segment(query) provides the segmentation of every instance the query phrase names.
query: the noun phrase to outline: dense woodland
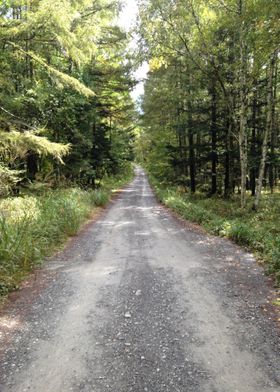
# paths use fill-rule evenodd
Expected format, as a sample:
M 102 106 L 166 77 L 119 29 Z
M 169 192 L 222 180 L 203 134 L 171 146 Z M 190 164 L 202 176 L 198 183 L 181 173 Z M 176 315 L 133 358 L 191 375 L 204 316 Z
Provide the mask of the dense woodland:
M 137 144 L 137 155 L 160 181 L 177 184 L 192 193 L 199 191 L 209 195 L 221 195 L 228 199 L 234 192 L 240 192 L 242 208 L 246 206 L 246 194 L 254 196 L 253 208 L 258 209 L 262 188 L 274 192 L 280 177 L 279 149 L 280 145 L 279 108 L 280 2 L 273 0 L 145 0 L 140 2 L 140 16 L 138 28 L 142 59 L 148 61 L 151 69 L 146 84 L 142 107 L 143 112 L 141 120 L 143 130 Z
M 134 108 L 130 93 L 134 83 L 131 77 L 131 60 L 127 48 L 128 41 L 125 33 L 118 27 L 117 18 L 120 8 L 119 1 L 103 0 L 27 0 L 1 0 L 0 5 L 0 174 L 0 192 L 2 196 L 38 184 L 52 186 L 74 183 L 83 187 L 93 186 L 106 175 L 113 175 L 123 170 L 132 157 L 133 126 Z

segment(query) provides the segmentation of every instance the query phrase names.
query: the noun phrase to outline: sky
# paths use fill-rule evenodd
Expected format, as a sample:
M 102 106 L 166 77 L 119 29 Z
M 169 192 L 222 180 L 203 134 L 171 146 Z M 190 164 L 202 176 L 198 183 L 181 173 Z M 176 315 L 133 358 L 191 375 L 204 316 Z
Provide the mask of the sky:
M 124 7 L 119 18 L 119 23 L 121 27 L 128 31 L 135 25 L 137 17 L 138 12 L 138 8 L 136 0 L 124 0 Z M 148 63 L 144 62 L 134 73 L 134 78 L 139 81 L 139 82 L 131 94 L 133 99 L 137 101 L 140 96 L 144 93 L 144 81 L 147 76 L 149 69 Z M 133 41 L 132 44 L 133 47 Z
M 138 8 L 136 0 L 125 0 L 124 2 L 123 0 L 124 6 L 124 7 L 119 18 L 119 23 L 127 32 L 136 22 L 138 12 Z

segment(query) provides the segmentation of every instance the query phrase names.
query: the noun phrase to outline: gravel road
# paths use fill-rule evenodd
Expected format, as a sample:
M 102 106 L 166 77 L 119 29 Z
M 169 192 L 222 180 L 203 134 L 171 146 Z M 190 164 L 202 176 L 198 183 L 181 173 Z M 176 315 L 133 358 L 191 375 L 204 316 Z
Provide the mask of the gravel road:
M 143 171 L 138 168 L 133 182 L 120 193 L 100 216 L 68 244 L 67 248 L 25 284 L 19 293 L 15 293 L 0 313 L 0 392 L 66 392 L 71 391 L 102 392 L 280 392 L 280 341 L 278 317 L 268 302 L 276 295 L 271 282 L 249 254 L 225 239 L 211 237 L 193 225 L 183 222 L 157 203 Z

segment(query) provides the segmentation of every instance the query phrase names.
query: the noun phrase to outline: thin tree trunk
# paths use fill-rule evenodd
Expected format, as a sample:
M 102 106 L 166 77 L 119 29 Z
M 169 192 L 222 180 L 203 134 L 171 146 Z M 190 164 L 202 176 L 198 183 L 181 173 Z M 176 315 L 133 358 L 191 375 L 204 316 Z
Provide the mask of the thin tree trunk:
M 271 193 L 275 192 L 274 191 L 275 181 L 275 148 L 277 144 L 277 138 L 276 123 L 275 119 L 276 111 L 277 89 L 277 78 L 278 74 L 277 59 L 277 55 L 275 58 L 275 63 L 273 79 L 273 93 L 272 98 L 273 96 L 272 111 L 272 115 L 271 136 L 271 160 L 269 170 L 269 181 Z
M 189 163 L 190 169 L 191 188 L 191 192 L 194 193 L 196 192 L 196 175 L 195 156 L 194 143 L 193 130 L 191 129 L 189 129 L 189 146 L 190 154 L 189 158 L 190 164 Z
M 247 150 L 247 132 L 246 128 L 247 122 L 247 103 L 246 84 L 247 80 L 246 76 L 247 72 L 247 65 L 246 50 L 244 28 L 245 30 L 244 22 L 242 16 L 244 9 L 244 1 L 240 0 L 239 3 L 239 10 L 241 18 L 240 23 L 240 73 L 239 77 L 240 85 L 240 104 L 239 127 L 239 144 L 240 156 L 241 178 L 241 207 L 245 209 L 246 203 L 246 196 L 247 174 L 248 161 Z
M 185 108 L 185 103 L 183 98 L 182 97 L 182 93 L 183 79 L 182 81 L 183 74 L 181 65 L 179 63 L 179 68 L 177 72 L 179 73 L 179 78 L 177 82 L 178 95 L 180 98 L 177 109 L 177 124 L 179 143 L 180 166 L 180 174 L 186 176 L 187 174 L 187 160 L 186 135 L 185 124 L 181 124 L 185 121 L 182 121 L 182 113 L 184 112 Z
M 212 100 L 211 101 L 211 136 L 212 144 L 211 159 L 212 163 L 211 184 L 211 195 L 213 195 L 217 193 L 217 127 L 217 99 L 215 81 L 213 78 L 212 82 L 211 91 L 210 90 Z
M 260 165 L 255 198 L 253 208 L 255 211 L 258 209 L 259 203 L 261 196 L 263 182 L 265 170 L 266 161 L 268 148 L 268 141 L 272 126 L 273 104 L 273 78 L 274 70 L 276 59 L 276 54 L 275 52 L 269 64 L 268 75 L 268 81 L 267 104 L 267 112 L 266 125 L 264 133 L 262 148 L 262 152 Z
M 241 99 L 241 103 L 239 129 L 239 145 L 240 155 L 241 177 L 241 206 L 243 209 L 246 205 L 246 194 L 247 174 L 248 159 L 247 156 L 247 147 L 248 141 L 247 143 L 246 122 L 247 124 L 246 117 L 246 109 L 245 98 L 246 100 L 245 94 L 242 87 L 241 89 L 242 91 L 240 95 Z
M 177 114 L 177 123 L 178 121 L 177 128 L 178 136 L 179 148 L 180 166 L 179 164 L 180 170 L 180 175 L 186 175 L 187 170 L 186 169 L 186 163 L 184 151 L 184 143 L 183 132 L 184 132 L 182 128 L 183 128 L 181 123 L 180 116 L 180 109 L 178 109 Z
M 252 165 L 250 171 L 250 184 L 251 192 L 252 196 L 255 196 L 256 186 L 256 157 L 257 153 L 256 148 L 256 130 L 257 110 L 257 97 L 255 92 L 254 95 L 252 106 L 252 130 L 251 151 L 251 155 Z
M 190 171 L 191 189 L 191 193 L 195 193 L 196 191 L 196 169 L 195 154 L 194 141 L 193 128 L 192 113 L 192 109 L 191 98 L 189 94 L 187 102 L 187 114 L 188 122 L 187 126 L 188 130 L 189 153 L 189 165 Z
M 225 155 L 225 169 L 224 190 L 224 198 L 229 198 L 231 193 L 231 186 L 230 182 L 231 176 L 231 139 L 232 127 L 232 123 L 230 119 L 228 119 L 225 150 L 226 150 Z

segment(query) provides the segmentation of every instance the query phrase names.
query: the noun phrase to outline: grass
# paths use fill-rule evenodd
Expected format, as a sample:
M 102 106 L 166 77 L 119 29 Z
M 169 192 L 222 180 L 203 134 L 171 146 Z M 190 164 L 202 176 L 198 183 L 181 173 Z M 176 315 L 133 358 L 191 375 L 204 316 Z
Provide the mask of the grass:
M 150 179 L 159 200 L 186 219 L 199 224 L 212 234 L 229 238 L 238 244 L 245 246 L 255 253 L 259 259 L 265 263 L 267 272 L 275 275 L 279 285 L 280 283 L 280 226 L 279 222 L 280 210 L 280 194 L 264 194 L 260 208 L 258 212 L 252 211 L 252 203 L 248 203 L 247 209 L 241 209 L 239 205 L 239 199 L 237 196 L 228 201 L 217 197 L 207 198 L 202 195 L 193 196 L 189 194 L 182 194 L 177 189 L 159 184 L 152 176 Z
M 112 178 L 106 178 L 100 185 L 100 189 L 85 191 L 78 188 L 60 189 L 46 192 L 40 195 L 25 195 L 20 197 L 0 199 L 0 297 L 17 288 L 20 282 L 33 268 L 41 263 L 46 256 L 50 256 L 63 245 L 68 237 L 76 235 L 84 222 L 90 218 L 94 209 L 107 203 L 111 195 L 121 186 L 128 182 L 132 175 L 130 170 L 123 176 Z

